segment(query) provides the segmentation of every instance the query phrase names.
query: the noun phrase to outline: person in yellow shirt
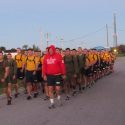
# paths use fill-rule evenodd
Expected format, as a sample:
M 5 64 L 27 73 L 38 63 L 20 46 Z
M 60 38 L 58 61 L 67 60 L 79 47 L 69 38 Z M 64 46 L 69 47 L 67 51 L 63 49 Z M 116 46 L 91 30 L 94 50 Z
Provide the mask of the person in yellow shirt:
M 23 81 L 25 75 L 24 71 L 25 73 L 24 68 L 25 60 L 26 56 L 23 54 L 22 53 L 21 49 L 19 48 L 17 48 L 17 54 L 15 55 L 15 59 L 17 67 L 17 71 L 16 76 L 17 80 L 19 80 Z M 16 89 L 15 99 L 16 98 L 17 98 L 19 93 L 18 92 L 18 83 L 16 83 L 16 87 L 15 85 Z
M 108 68 L 109 70 L 108 66 L 109 68 L 109 56 L 108 51 L 104 51 L 103 59 L 104 65 L 104 75 L 107 75 L 109 71 Z
M 93 65 L 94 63 L 92 51 L 90 50 L 86 56 L 86 60 L 85 63 L 86 61 L 85 68 L 85 74 L 87 78 L 87 85 L 90 89 L 93 79 L 92 80 L 93 75 Z
M 96 62 L 97 70 L 97 80 L 100 79 L 101 72 L 101 68 L 100 61 L 101 63 L 100 57 L 100 53 L 101 52 L 97 51 L 97 64 Z
M 100 59 L 101 71 L 101 76 L 102 78 L 105 74 L 105 67 L 106 69 L 105 62 L 105 56 L 103 55 L 105 55 L 104 51 L 101 51 L 100 54 Z
M 111 61 L 110 70 L 111 73 L 114 72 L 114 64 L 116 59 L 116 55 L 114 53 L 110 52 Z
M 98 53 L 96 50 L 93 50 L 93 82 L 94 80 L 93 84 L 94 83 L 97 81 L 98 77 L 98 73 L 99 69 L 98 71 L 99 66 L 99 62 Z
M 28 94 L 27 100 L 29 100 L 33 97 L 31 95 L 32 89 L 32 87 L 36 86 L 35 85 L 36 76 L 36 72 L 38 67 L 38 63 L 37 58 L 36 60 L 33 52 L 33 49 L 29 48 L 31 49 L 28 49 L 28 54 L 26 58 L 25 63 L 26 77 L 27 90 L 27 94 Z
M 47 83 L 47 81 L 43 80 L 43 86 L 45 94 L 44 101 L 49 100 L 49 91 Z M 43 77 L 43 64 L 45 55 L 49 52 L 48 51 L 49 48 L 47 46 L 46 50 L 42 56 L 41 61 L 42 67 L 41 71 L 42 69 L 42 79 Z
M 34 86 L 34 90 L 35 94 L 34 92 L 34 97 L 35 99 L 38 95 L 38 87 L 41 86 L 42 86 L 42 80 L 43 82 L 42 75 L 42 69 L 41 71 L 42 66 L 41 57 L 42 59 L 41 55 L 41 51 L 37 50 L 34 52 L 35 60 L 36 63 L 37 61 L 38 65 L 37 67 L 39 68 L 37 68 L 35 77 L 36 77 L 34 82 L 35 82 Z
M 109 75 L 110 74 L 110 70 L 111 60 L 111 56 L 109 52 L 108 51 L 105 53 L 106 57 L 106 75 Z

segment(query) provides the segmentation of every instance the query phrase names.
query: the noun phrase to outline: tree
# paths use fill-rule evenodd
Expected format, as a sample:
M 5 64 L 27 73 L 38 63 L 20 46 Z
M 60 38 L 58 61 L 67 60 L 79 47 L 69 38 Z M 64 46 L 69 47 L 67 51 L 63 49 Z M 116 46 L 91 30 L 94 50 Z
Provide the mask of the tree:
M 33 46 L 33 50 L 40 50 L 40 48 L 34 44 L 33 44 L 32 48 Z
M 121 53 L 125 53 L 125 45 L 119 45 L 118 48 L 119 52 Z
M 15 48 L 11 48 L 11 52 L 16 52 L 16 49 Z
M 29 45 L 23 45 L 22 48 L 26 50 L 27 50 L 28 46 Z
M 1 45 L 0 50 L 1 50 L 5 52 L 6 50 L 6 48 L 2 46 Z

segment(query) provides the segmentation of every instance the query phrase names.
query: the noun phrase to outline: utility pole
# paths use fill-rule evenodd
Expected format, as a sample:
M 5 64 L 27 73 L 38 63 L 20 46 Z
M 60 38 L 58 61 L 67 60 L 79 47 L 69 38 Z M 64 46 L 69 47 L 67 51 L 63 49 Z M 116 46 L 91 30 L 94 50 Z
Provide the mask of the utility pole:
M 42 53 L 42 47 L 43 43 L 42 45 L 43 41 L 43 35 L 41 31 L 40 34 L 40 49 Z
M 116 23 L 116 14 L 114 12 L 114 33 L 113 37 L 114 41 L 114 47 L 117 47 L 117 36 Z
M 59 39 L 61 40 L 61 48 L 63 49 L 64 46 L 63 45 L 64 39 L 63 38 Z
M 106 37 L 107 35 L 106 44 L 108 48 L 109 46 L 109 40 L 108 29 L 108 25 L 106 23 Z
M 49 41 L 49 33 L 47 33 L 46 36 L 47 47 L 48 47 Z

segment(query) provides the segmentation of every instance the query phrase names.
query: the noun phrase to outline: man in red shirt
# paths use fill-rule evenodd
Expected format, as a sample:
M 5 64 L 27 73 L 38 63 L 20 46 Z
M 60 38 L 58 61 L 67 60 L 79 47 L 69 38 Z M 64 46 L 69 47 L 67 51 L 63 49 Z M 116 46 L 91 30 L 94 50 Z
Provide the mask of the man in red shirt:
M 49 109 L 55 108 L 54 101 L 54 94 L 53 96 L 54 89 L 56 90 L 57 98 L 59 101 L 60 103 L 60 97 L 61 99 L 60 92 L 61 86 L 63 82 L 63 79 L 65 79 L 65 74 L 66 74 L 64 62 L 62 59 L 62 56 L 60 54 L 56 53 L 56 51 L 55 46 L 51 45 L 48 49 L 48 54 L 45 55 L 43 63 L 43 75 L 45 82 L 47 79 L 47 82 L 49 90 L 49 94 L 51 105 L 50 104 Z

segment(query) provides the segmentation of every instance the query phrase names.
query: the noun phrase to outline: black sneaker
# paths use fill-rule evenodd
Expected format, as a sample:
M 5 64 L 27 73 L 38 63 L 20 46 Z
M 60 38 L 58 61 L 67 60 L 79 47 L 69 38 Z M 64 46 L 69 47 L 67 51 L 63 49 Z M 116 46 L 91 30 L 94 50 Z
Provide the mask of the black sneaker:
M 34 93 L 34 98 L 37 98 L 38 94 L 39 93 Z
M 29 96 L 28 95 L 27 100 L 31 100 L 32 98 L 33 97 Z
M 52 104 L 47 108 L 52 109 L 56 108 L 55 107 L 55 106 L 56 105 Z
M 82 94 L 83 93 L 82 90 L 79 90 L 79 94 Z
M 12 97 L 9 97 L 7 103 L 7 105 L 11 105 Z
M 88 83 L 86 87 L 87 87 L 88 89 L 89 85 Z
M 70 100 L 70 97 L 68 96 L 67 95 L 65 100 L 67 101 Z
M 7 105 L 11 105 L 11 100 L 8 100 Z
M 91 88 L 91 85 L 87 86 L 90 88 Z
M 45 90 L 43 88 L 42 91 L 43 95 L 45 92 Z
M 12 100 L 12 96 L 10 96 L 9 99 Z
M 20 93 L 16 93 L 14 96 L 16 97 L 14 98 L 17 98 L 19 94 Z
M 91 84 L 90 82 L 87 86 L 87 88 L 91 88 Z
M 45 96 L 44 101 L 49 100 L 49 97 L 47 96 Z
M 79 87 L 79 91 L 83 90 L 81 89 L 83 88 Z
M 82 90 L 85 90 L 85 87 L 82 87 Z
M 76 95 L 76 91 L 75 90 L 72 94 L 72 96 L 75 96 Z
M 37 96 L 35 92 L 34 94 L 34 98 L 37 98 Z

